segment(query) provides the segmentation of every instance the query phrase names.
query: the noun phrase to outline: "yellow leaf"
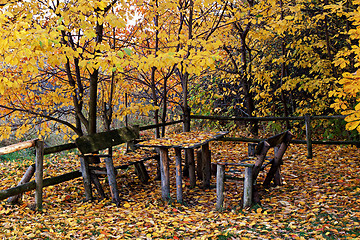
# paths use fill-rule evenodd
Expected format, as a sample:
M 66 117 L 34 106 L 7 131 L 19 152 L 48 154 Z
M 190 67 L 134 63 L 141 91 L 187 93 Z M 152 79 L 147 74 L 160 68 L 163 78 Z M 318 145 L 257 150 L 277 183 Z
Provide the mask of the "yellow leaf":
M 356 128 L 357 128 L 360 123 L 360 121 L 353 121 L 355 122 L 350 122 L 346 124 L 346 129 L 350 131 L 355 129 Z

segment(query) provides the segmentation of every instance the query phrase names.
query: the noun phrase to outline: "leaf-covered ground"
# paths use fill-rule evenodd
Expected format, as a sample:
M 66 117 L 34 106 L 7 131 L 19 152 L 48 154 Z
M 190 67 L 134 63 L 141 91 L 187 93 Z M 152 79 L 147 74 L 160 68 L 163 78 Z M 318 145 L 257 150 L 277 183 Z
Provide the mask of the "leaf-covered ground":
M 306 147 L 302 145 L 291 145 L 284 158 L 282 169 L 284 185 L 266 190 L 261 188 L 261 205 L 243 211 L 239 206 L 242 193 L 241 181 L 229 180 L 226 184 L 225 210 L 221 212 L 215 211 L 216 192 L 215 188 L 205 191 L 199 188 L 189 189 L 187 178 L 184 184 L 184 194 L 185 204 L 170 202 L 165 203 L 161 199 L 160 182 L 153 180 L 155 176 L 155 162 L 147 162 L 152 179 L 148 185 L 141 184 L 131 168 L 126 171 L 121 170 L 117 179 L 124 205 L 117 207 L 108 200 L 89 202 L 84 202 L 82 182 L 81 178 L 44 189 L 44 209 L 41 213 L 30 210 L 34 200 L 33 192 L 24 195 L 22 204 L 17 206 L 8 205 L 6 201 L 0 202 L 0 238 L 6 239 L 134 239 L 289 239 L 360 239 L 360 172 L 359 149 L 342 146 L 314 146 L 314 159 L 306 159 Z M 31 162 L 27 161 L 0 162 L 0 190 L 16 185 Z M 44 177 L 57 175 L 78 169 L 79 163 L 75 154 L 46 157 Z M 211 145 L 214 159 L 233 161 L 246 155 L 247 145 L 218 142 Z M 109 196 L 106 179 L 102 179 L 105 190 Z M 171 189 L 172 198 L 176 199 L 174 187 Z M 215 177 L 212 177 L 212 184 L 215 185 Z M 175 169 L 172 161 L 171 170 Z

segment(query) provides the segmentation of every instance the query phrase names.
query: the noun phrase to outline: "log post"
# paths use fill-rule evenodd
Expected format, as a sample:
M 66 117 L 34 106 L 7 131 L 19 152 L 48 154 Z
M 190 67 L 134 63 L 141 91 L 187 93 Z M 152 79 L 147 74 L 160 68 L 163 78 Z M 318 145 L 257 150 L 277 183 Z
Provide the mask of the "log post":
M 184 202 L 183 201 L 182 183 L 182 177 L 181 160 L 182 162 L 181 153 L 181 149 L 179 148 L 175 148 L 176 160 L 175 164 L 176 172 L 176 183 L 177 201 L 180 203 Z
M 248 157 L 255 157 L 255 149 L 257 145 L 257 143 L 248 143 Z
M 270 186 L 271 181 L 273 180 L 274 176 L 278 170 L 278 169 L 282 162 L 282 158 L 287 148 L 292 137 L 291 133 L 290 135 L 289 133 L 281 144 L 274 157 L 274 160 L 268 173 L 264 181 L 263 185 L 266 187 Z M 279 182 L 275 182 L 276 185 Z
M 277 169 L 276 173 L 275 171 L 274 179 L 274 183 L 276 186 L 280 186 L 282 185 L 281 174 L 281 164 Z M 274 156 L 276 156 L 277 155 L 279 150 L 279 146 L 275 146 L 277 147 L 274 147 Z
M 87 201 L 91 201 L 93 198 L 92 192 L 91 179 L 90 175 L 91 173 L 89 168 L 89 164 L 87 160 L 87 158 L 81 156 L 80 158 L 81 168 L 81 172 L 83 177 L 84 189 L 85 193 L 85 197 Z
M 194 149 L 185 149 L 187 156 L 188 154 L 189 171 L 190 188 L 194 188 L 196 185 L 195 165 L 194 154 Z
M 202 145 L 202 163 L 203 181 L 203 189 L 210 188 L 211 172 L 211 157 L 209 147 L 209 143 L 205 143 L 207 144 Z
M 308 159 L 312 159 L 313 158 L 312 147 L 312 143 L 311 136 L 312 132 L 311 125 L 311 117 L 308 113 L 307 115 L 306 113 L 305 118 L 306 135 L 307 151 L 308 152 L 307 157 Z
M 116 176 L 116 171 L 114 167 L 112 157 L 106 157 L 105 159 L 105 163 L 107 172 L 108 180 L 110 188 L 110 190 L 113 202 L 118 206 L 120 206 L 120 201 L 119 192 L 117 187 Z
M 135 172 L 139 179 L 142 183 L 147 184 L 149 179 L 150 179 L 149 175 L 147 171 L 143 162 L 141 161 L 134 163 L 135 171 Z
M 29 166 L 27 170 L 24 175 L 20 181 L 17 186 L 19 186 L 30 181 L 31 177 L 34 175 L 35 169 L 35 164 Z M 21 199 L 22 194 L 17 195 L 13 196 L 8 199 L 8 203 L 13 204 L 15 204 L 19 202 L 19 199 Z
M 201 149 L 200 149 L 196 151 L 196 155 L 197 165 L 196 167 L 197 177 L 199 180 L 203 180 L 202 169 L 202 154 Z
M 243 204 L 243 208 L 246 208 L 251 207 L 252 203 L 252 194 L 253 178 L 252 180 L 253 175 L 252 171 L 252 167 L 247 167 L 245 168 L 244 189 Z
M 272 181 L 274 181 L 274 185 L 276 186 L 280 186 L 282 185 L 281 172 L 281 164 L 277 169 L 274 176 L 274 180 Z
M 101 200 L 106 198 L 105 192 L 104 191 L 102 187 L 98 177 L 94 172 L 92 169 L 90 176 L 91 177 L 91 181 L 94 185 L 96 189 L 98 194 L 99 194 Z
M 252 177 L 253 181 L 255 182 L 260 171 L 263 163 L 265 159 L 267 153 L 270 147 L 270 144 L 268 142 L 264 141 L 262 145 L 262 149 L 261 149 L 259 154 L 256 155 L 257 159 L 256 160 L 255 165 L 252 171 L 253 176 Z
M 216 189 L 217 199 L 216 206 L 216 210 L 220 210 L 223 208 L 224 194 L 224 180 L 225 173 L 224 175 L 225 170 L 225 166 L 223 165 L 217 164 L 217 168 L 216 183 Z
M 42 209 L 42 201 L 43 191 L 42 193 L 43 185 L 43 169 L 44 149 L 44 142 L 40 140 L 36 140 L 35 145 L 36 154 L 35 167 L 35 181 L 36 185 L 35 194 L 35 202 L 36 210 L 41 211 Z
M 159 148 L 160 154 L 160 167 L 161 181 L 162 195 L 162 199 L 165 201 L 170 200 L 170 184 L 169 169 L 168 150 L 167 148 Z

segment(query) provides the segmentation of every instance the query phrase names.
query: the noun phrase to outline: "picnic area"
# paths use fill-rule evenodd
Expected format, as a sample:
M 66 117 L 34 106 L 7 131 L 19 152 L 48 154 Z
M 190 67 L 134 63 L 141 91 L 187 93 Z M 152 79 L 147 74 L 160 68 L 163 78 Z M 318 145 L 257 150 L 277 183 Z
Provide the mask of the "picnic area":
M 105 239 L 241 239 L 265 238 L 270 239 L 336 239 L 346 236 L 354 239 L 359 237 L 360 200 L 359 175 L 360 162 L 356 161 L 360 150 L 352 146 L 314 145 L 314 156 L 311 160 L 306 157 L 307 149 L 305 145 L 291 145 L 284 156 L 281 170 L 283 181 L 282 186 L 263 188 L 260 184 L 260 203 L 244 209 L 240 203 L 243 195 L 243 182 L 229 176 L 225 186 L 223 207 L 221 211 L 216 211 L 216 176 L 211 177 L 211 188 L 203 189 L 201 181 L 197 180 L 196 187 L 190 188 L 189 178 L 184 176 L 183 187 L 184 201 L 180 203 L 176 202 L 175 150 L 169 150 L 170 178 L 170 199 L 164 201 L 161 194 L 160 181 L 155 179 L 157 174 L 157 161 L 146 161 L 145 165 L 149 174 L 149 180 L 147 184 L 142 183 L 132 169 L 119 170 L 116 178 L 121 202 L 118 207 L 111 200 L 110 188 L 105 178 L 100 179 L 104 187 L 104 191 L 108 198 L 100 200 L 98 194 L 93 201 L 84 201 L 84 185 L 81 177 L 64 183 L 43 188 L 43 212 L 34 211 L 34 194 L 30 192 L 24 194 L 20 205 L 10 205 L 5 201 L 0 202 L 1 226 L 0 234 L 7 238 L 40 238 L 44 239 L 65 238 Z M 71 151 L 67 153 L 49 155 L 44 161 L 44 178 L 80 169 L 80 162 L 77 154 Z M 248 156 L 248 143 L 220 142 L 211 142 L 210 146 L 215 158 L 220 158 L 229 162 L 238 162 L 239 156 Z M 9 187 L 19 180 L 33 160 L 28 159 L 24 161 L 1 162 L 2 189 Z M 113 151 L 114 165 L 122 165 L 117 156 L 127 149 L 123 147 Z M 265 176 L 262 170 L 258 178 L 264 180 Z M 128 161 L 122 157 L 120 161 Z

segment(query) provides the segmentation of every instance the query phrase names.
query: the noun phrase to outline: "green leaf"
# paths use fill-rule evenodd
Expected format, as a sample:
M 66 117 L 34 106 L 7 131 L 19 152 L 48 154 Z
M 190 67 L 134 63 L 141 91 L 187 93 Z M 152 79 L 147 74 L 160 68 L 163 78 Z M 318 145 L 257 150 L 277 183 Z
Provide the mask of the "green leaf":
M 123 58 L 124 54 L 122 51 L 120 51 L 117 53 L 120 58 Z
M 124 48 L 124 52 L 128 55 L 131 56 L 132 52 L 132 50 L 128 48 Z
M 61 24 L 64 18 L 65 17 L 61 17 L 57 20 L 57 24 Z

